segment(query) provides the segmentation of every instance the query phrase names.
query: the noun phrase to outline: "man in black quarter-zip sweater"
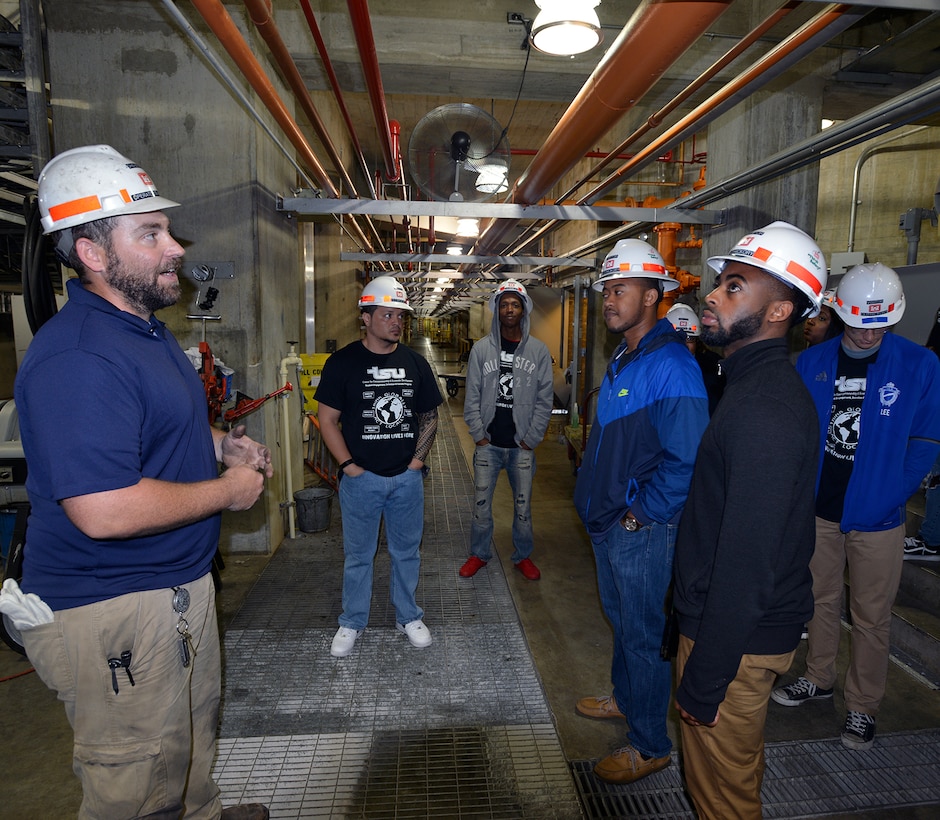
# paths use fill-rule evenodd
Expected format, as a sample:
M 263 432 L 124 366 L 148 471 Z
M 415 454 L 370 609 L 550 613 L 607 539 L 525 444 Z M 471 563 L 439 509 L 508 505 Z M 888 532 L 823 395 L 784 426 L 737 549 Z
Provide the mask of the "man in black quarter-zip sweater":
M 825 263 L 813 239 L 789 224 L 777 222 L 744 237 L 728 255 L 707 260 L 718 273 L 716 288 L 705 298 L 701 337 L 706 344 L 724 348 L 725 390 L 699 446 L 691 488 L 677 535 L 674 602 L 680 619 L 676 703 L 680 714 L 686 781 L 699 818 L 761 818 L 760 792 L 764 765 L 763 732 L 768 702 L 776 677 L 790 668 L 804 625 L 813 615 L 812 579 L 808 568 L 814 546 L 814 490 L 818 448 L 818 423 L 810 396 L 789 361 L 786 339 L 790 326 L 818 312 L 826 277 Z

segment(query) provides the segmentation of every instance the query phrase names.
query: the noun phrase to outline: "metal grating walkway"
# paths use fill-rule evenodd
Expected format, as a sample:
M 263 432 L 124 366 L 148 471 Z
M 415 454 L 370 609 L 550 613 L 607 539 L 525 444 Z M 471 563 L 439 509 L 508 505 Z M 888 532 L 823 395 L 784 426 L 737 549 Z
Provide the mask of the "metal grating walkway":
M 519 818 L 582 818 L 579 799 L 499 561 L 471 580 L 458 579 L 457 569 L 466 557 L 473 484 L 450 414 L 443 412 L 430 462 L 418 600 L 435 643 L 425 650 L 414 649 L 394 627 L 394 611 L 388 600 L 389 560 L 383 543 L 376 558 L 371 621 L 350 657 L 335 659 L 328 654 L 340 610 L 343 551 L 338 503 L 334 500 L 330 531 L 286 541 L 274 555 L 224 636 L 225 678 L 216 776 L 224 805 L 257 801 L 268 804 L 272 818 Z
M 764 818 L 809 818 L 879 809 L 886 810 L 920 806 L 936 806 L 940 801 L 940 729 L 930 729 L 917 732 L 878 735 L 877 742 L 868 752 L 855 752 L 845 749 L 839 739 L 767 743 L 766 748 L 766 768 L 762 792 Z M 596 778 L 591 771 L 596 761 L 575 761 L 571 767 L 588 816 L 592 820 L 612 820 L 616 818 L 646 818 L 650 820 L 695 820 L 695 814 L 681 780 L 678 757 L 674 751 L 670 767 L 630 786 L 609 785 Z

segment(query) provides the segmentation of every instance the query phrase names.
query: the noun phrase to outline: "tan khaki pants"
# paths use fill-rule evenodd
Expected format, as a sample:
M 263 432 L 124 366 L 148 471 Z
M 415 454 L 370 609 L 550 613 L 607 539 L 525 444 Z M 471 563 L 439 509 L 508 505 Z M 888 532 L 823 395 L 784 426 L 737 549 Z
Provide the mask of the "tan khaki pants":
M 58 611 L 52 623 L 22 632 L 24 644 L 31 662 L 46 685 L 58 694 L 74 732 L 73 769 L 82 782 L 83 798 L 79 818 L 218 818 L 221 812 L 218 789 L 211 777 L 220 695 L 220 651 L 212 578 L 209 574 L 187 586 L 192 598 L 186 616 L 193 641 L 192 661 L 183 668 L 178 650 L 177 615 L 172 608 L 173 590 L 165 589 L 125 595 L 99 603 Z M 131 651 L 132 686 L 124 668 L 109 669 L 108 658 L 119 658 L 123 651 Z
M 813 578 L 814 616 L 808 627 L 807 678 L 821 688 L 831 689 L 837 680 L 836 664 L 841 628 L 840 623 L 846 565 L 849 573 L 849 607 L 852 617 L 851 654 L 844 687 L 846 709 L 875 715 L 885 694 L 889 657 L 891 609 L 898 591 L 903 564 L 904 526 L 880 532 L 841 532 L 838 524 L 816 517 L 816 547 L 810 566 Z
M 714 727 L 692 727 L 680 721 L 683 768 L 687 787 L 698 816 L 704 820 L 754 820 L 762 817 L 760 794 L 764 770 L 764 728 L 770 693 L 777 677 L 789 670 L 795 651 L 780 655 L 745 655 L 719 709 L 719 720 Z M 677 659 L 677 674 L 680 681 L 694 642 L 690 639 L 680 635 Z

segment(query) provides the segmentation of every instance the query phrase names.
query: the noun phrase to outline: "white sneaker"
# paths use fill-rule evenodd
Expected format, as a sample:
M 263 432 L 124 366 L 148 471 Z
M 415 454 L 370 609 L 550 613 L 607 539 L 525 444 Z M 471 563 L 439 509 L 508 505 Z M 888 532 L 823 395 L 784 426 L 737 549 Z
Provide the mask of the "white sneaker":
M 429 646 L 432 642 L 432 637 L 428 629 L 422 620 L 418 619 L 405 624 L 396 623 L 397 630 L 405 634 L 412 645 L 417 648 L 423 648 Z
M 363 630 L 357 630 L 345 627 L 340 627 L 335 634 L 332 641 L 330 653 L 332 657 L 344 657 L 350 654 L 353 649 L 357 639 L 361 634 Z

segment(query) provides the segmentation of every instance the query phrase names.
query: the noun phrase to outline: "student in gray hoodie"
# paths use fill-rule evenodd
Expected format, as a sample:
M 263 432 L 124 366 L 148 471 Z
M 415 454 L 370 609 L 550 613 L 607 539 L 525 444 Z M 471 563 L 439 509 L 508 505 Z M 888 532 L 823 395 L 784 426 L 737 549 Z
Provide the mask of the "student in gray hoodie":
M 471 351 L 467 369 L 464 417 L 476 446 L 473 459 L 474 469 L 475 500 L 471 529 L 471 555 L 458 572 L 461 577 L 470 578 L 491 559 L 493 530 L 492 497 L 500 471 L 505 469 L 513 492 L 515 511 L 512 529 L 514 550 L 511 560 L 527 580 L 538 580 L 540 572 L 530 558 L 534 546 L 530 507 L 532 483 L 536 466 L 534 448 L 543 438 L 550 420 L 553 401 L 553 379 L 551 357 L 545 344 L 528 334 L 533 304 L 523 285 L 510 278 L 501 283 L 489 300 L 493 315 L 491 334 L 477 341 Z

